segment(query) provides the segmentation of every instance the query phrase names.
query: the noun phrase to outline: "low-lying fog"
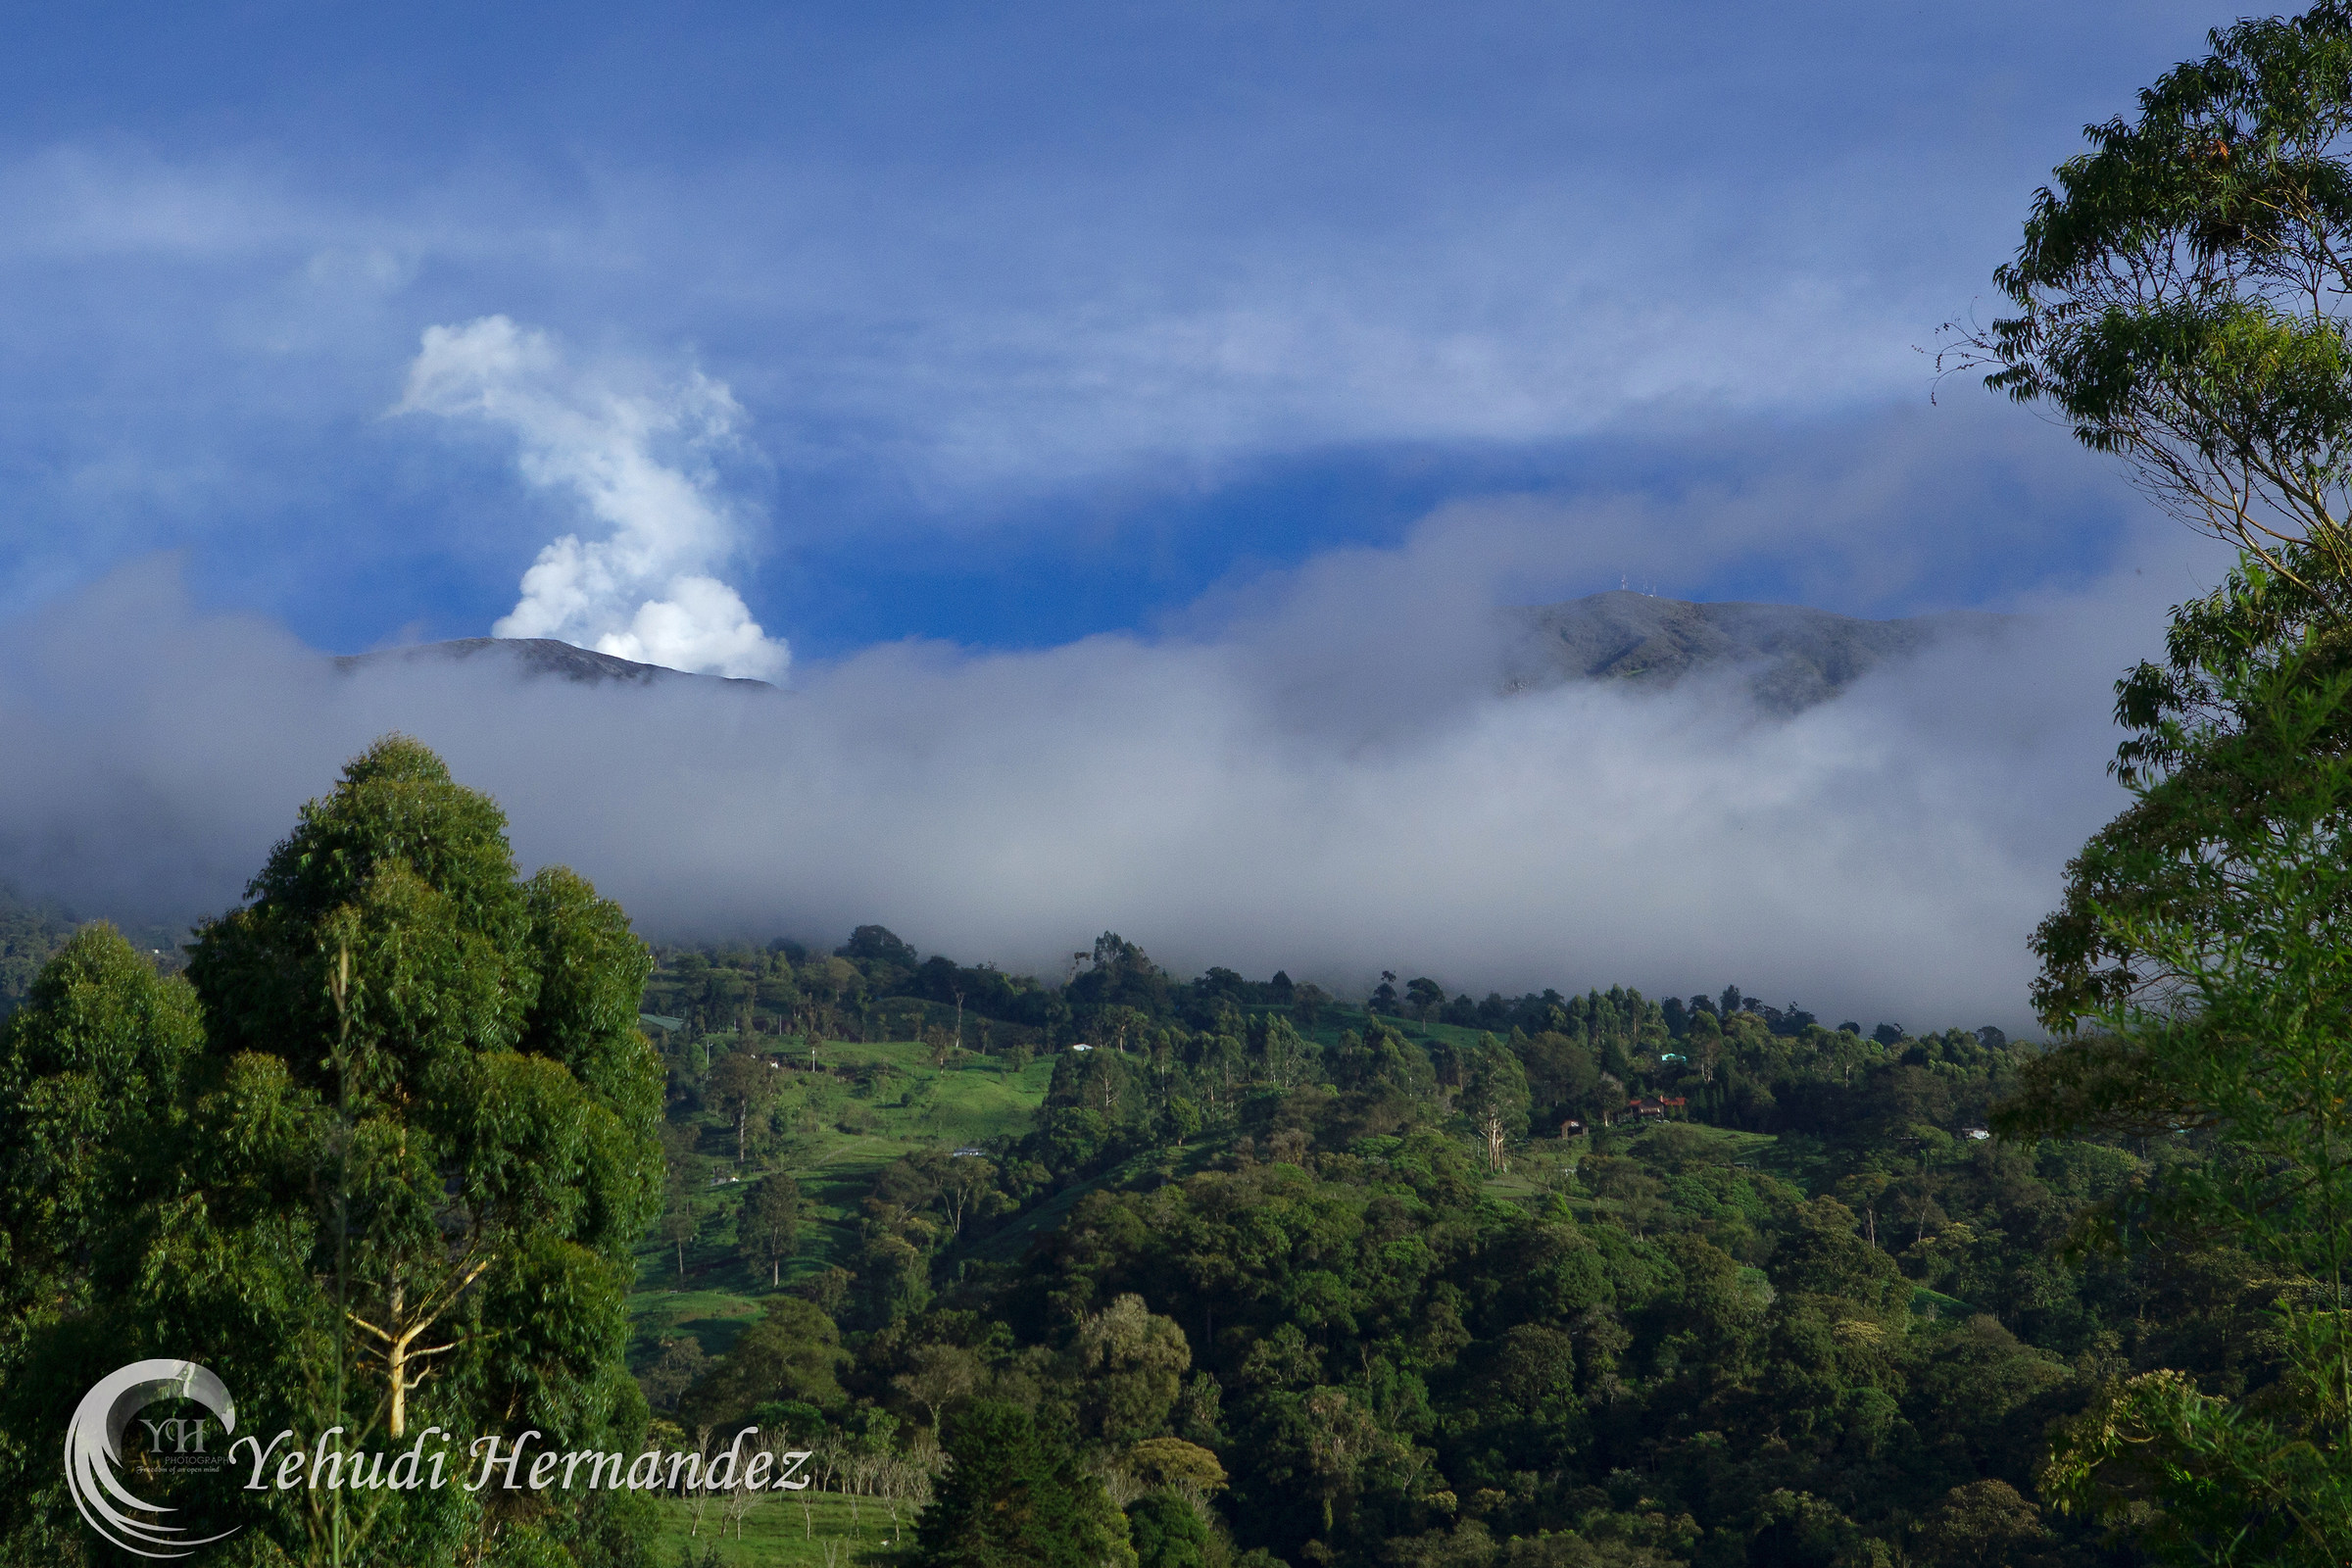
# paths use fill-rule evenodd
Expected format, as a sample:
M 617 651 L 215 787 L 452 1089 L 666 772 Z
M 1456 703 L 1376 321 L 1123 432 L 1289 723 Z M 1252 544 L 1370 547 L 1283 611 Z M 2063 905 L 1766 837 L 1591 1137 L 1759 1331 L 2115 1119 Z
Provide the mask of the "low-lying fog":
M 1109 927 L 1188 975 L 1213 962 L 1260 977 L 1277 968 L 1356 995 L 1384 967 L 1474 992 L 1629 983 L 1656 995 L 1736 984 L 1835 1019 L 2023 1026 L 2031 928 L 2053 902 L 2065 858 L 2122 801 L 2105 771 L 2113 676 L 2155 647 L 2166 599 L 2131 569 L 2068 600 L 2043 603 L 1999 636 L 1955 639 L 1789 720 L 1755 716 L 1730 678 L 1651 695 L 1592 684 L 1501 696 L 1491 572 L 1441 564 L 1482 558 L 1459 517 L 1435 519 L 1397 551 L 1350 551 L 1201 609 L 1175 631 L 987 657 L 909 643 L 797 671 L 794 690 L 770 693 L 681 679 L 647 688 L 516 679 L 495 662 L 382 662 L 346 676 L 271 622 L 196 612 L 168 557 L 136 564 L 0 632 L 0 876 L 91 911 L 182 918 L 228 906 L 304 799 L 327 789 L 343 760 L 388 729 L 416 733 L 507 808 L 521 860 L 569 862 L 623 902 L 649 936 L 839 939 L 857 922 L 882 921 L 925 951 L 1045 973 Z

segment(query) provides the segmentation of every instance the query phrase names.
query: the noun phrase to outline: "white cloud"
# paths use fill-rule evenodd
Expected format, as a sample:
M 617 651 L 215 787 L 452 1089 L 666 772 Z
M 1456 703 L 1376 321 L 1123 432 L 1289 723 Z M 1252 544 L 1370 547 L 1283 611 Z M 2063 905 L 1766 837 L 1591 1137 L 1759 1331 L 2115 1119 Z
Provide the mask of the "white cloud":
M 1837 1018 L 2026 1028 L 2027 935 L 2056 900 L 2063 861 L 2123 799 L 2104 772 L 2112 677 L 2157 642 L 2167 543 L 2088 592 L 2054 598 L 2006 642 L 1955 644 L 1787 722 L 1758 721 L 1730 692 L 1697 688 L 1652 697 L 1590 686 L 1499 699 L 1480 589 L 1494 556 L 1360 552 L 1279 582 L 1175 637 L 1102 637 L 1036 652 L 968 657 L 931 644 L 887 646 L 808 673 L 792 695 L 682 682 L 645 689 L 515 681 L 488 663 L 386 663 L 341 679 L 267 625 L 194 613 L 157 566 L 139 567 L 0 634 L 0 871 L 109 910 L 220 908 L 345 756 L 395 727 L 418 735 L 509 810 L 523 862 L 574 864 L 657 935 L 790 935 L 825 942 L 878 919 L 926 950 L 1036 969 L 1112 927 L 1185 973 L 1215 963 L 1358 990 L 1383 966 L 1473 992 L 1633 983 L 1653 994 L 1740 986 Z
M 734 507 L 719 494 L 708 454 L 733 440 L 743 416 L 727 387 L 697 372 L 655 393 L 626 392 L 568 366 L 552 336 L 496 315 L 463 324 L 427 327 L 397 412 L 482 419 L 510 428 L 519 440 L 519 471 L 535 487 L 568 493 L 608 531 L 599 539 L 566 534 L 548 544 L 522 578 L 520 600 L 492 629 L 499 638 L 553 638 L 623 658 L 686 670 L 773 680 L 782 677 L 791 658 L 785 642 L 767 637 L 735 589 L 710 572 L 741 547 L 743 531 Z

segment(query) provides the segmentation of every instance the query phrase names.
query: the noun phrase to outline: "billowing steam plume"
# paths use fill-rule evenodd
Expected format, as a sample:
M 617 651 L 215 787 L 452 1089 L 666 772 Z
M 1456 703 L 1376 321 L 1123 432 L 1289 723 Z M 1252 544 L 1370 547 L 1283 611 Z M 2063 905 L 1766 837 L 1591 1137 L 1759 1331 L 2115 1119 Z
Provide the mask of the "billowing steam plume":
M 568 533 L 548 544 L 522 578 L 520 601 L 492 629 L 497 637 L 557 639 L 626 659 L 686 670 L 772 680 L 782 677 L 791 658 L 785 642 L 767 637 L 733 587 L 711 574 L 742 543 L 734 510 L 718 493 L 707 458 L 734 438 L 742 414 L 726 386 L 696 373 L 657 393 L 624 393 L 569 366 L 551 336 L 494 315 L 465 324 L 428 327 L 397 412 L 484 418 L 512 429 L 519 441 L 519 470 L 534 487 L 570 492 L 607 532 L 599 539 Z

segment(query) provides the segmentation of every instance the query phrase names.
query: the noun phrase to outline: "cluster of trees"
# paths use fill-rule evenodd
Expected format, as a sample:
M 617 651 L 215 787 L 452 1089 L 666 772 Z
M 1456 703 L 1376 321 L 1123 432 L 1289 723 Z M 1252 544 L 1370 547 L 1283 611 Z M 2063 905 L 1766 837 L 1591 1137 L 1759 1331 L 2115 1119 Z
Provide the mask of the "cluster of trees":
M 194 1358 L 227 1382 L 247 1430 L 336 1434 L 351 1448 L 384 1449 L 426 1428 L 510 1433 L 527 1425 L 577 1445 L 626 1445 L 644 1430 L 645 1404 L 622 1363 L 633 1248 L 654 1217 L 661 1182 L 659 1067 L 636 1022 L 649 958 L 618 908 L 562 867 L 519 878 L 496 808 L 414 742 L 393 736 L 353 761 L 330 796 L 312 802 L 249 887 L 247 904 L 200 930 L 183 974 L 167 975 L 107 925 L 83 927 L 42 970 L 0 1035 L 0 1559 L 29 1563 L 84 1562 L 92 1545 L 61 1485 L 55 1446 L 83 1390 L 131 1359 Z M 195 1533 L 237 1528 L 227 1562 L 612 1561 L 645 1537 L 643 1507 L 612 1494 L 560 1508 L 511 1493 L 209 1490 L 190 1474 L 167 1470 L 140 1483 Z
M 829 1430 L 865 1434 L 886 1413 L 899 1443 L 1002 1441 L 1129 1505 L 1129 1539 L 1146 1563 L 2106 1562 L 2098 1533 L 2034 1500 L 2049 1422 L 2082 1410 L 2117 1372 L 2190 1363 L 2216 1378 L 2259 1379 L 2264 1347 L 2228 1250 L 2132 1255 L 2065 1250 L 2084 1208 L 2142 1188 L 2178 1149 L 1971 1138 L 1966 1130 L 2031 1054 L 1964 1031 L 1881 1044 L 1845 1030 L 1775 1035 L 1761 1014 L 1735 1013 L 1717 1069 L 1779 1085 L 1774 1168 L 1757 1168 L 1734 1120 L 1622 1124 L 1568 1143 L 1529 1137 L 1530 1080 L 1568 1052 L 1597 1077 L 1605 1040 L 1561 1029 L 1454 1047 L 1369 1019 L 1321 1051 L 1272 1010 L 1241 1037 L 1157 1035 L 1128 1051 L 1064 1052 L 1033 1129 L 979 1155 L 918 1154 L 876 1178 L 848 1265 L 808 1281 L 793 1307 L 812 1376 L 744 1377 L 720 1357 L 676 1401 L 697 1420 L 747 1418 L 766 1400 L 813 1403 Z M 1506 1154 L 1544 1177 L 1504 1188 L 1483 1123 L 1495 1105 L 1516 1116 Z M 950 1487 L 924 1517 L 935 1549 L 971 1520 Z M 1087 1541 L 1103 1516 L 1066 1497 L 1048 1511 Z M 1155 1480 L 1178 1453 L 1193 1481 Z M 1022 1550 L 1061 1550 L 1050 1530 Z
M 25 899 L 4 884 L 0 884 L 0 1018 L 22 1004 L 39 970 L 69 939 L 74 926 L 62 912 Z
M 1766 1007 L 1740 990 L 1658 1004 L 1625 988 L 1496 1001 L 1502 1035 L 1338 1002 L 1220 970 L 1178 983 L 1133 944 L 1108 935 L 1060 990 L 1091 1041 L 1054 1053 L 1051 1086 L 1029 1131 L 962 1153 L 934 1149 L 884 1168 L 855 1213 L 853 1245 L 771 1301 L 769 1319 L 723 1357 L 671 1338 L 639 1370 L 650 1403 L 683 1435 L 752 1420 L 923 1473 L 937 1445 L 1001 1441 L 1031 1456 L 1056 1529 L 1125 1531 L 1147 1561 L 1870 1561 L 1872 1551 L 1955 1563 L 1982 1517 L 2054 1562 L 2098 1560 L 2093 1537 L 2033 1501 L 2045 1423 L 2088 1399 L 2097 1369 L 2160 1354 L 2145 1323 L 2182 1288 L 2174 1274 L 2059 1255 L 2082 1209 L 2144 1179 L 2149 1161 L 2117 1146 L 2053 1143 L 2022 1152 L 1974 1136 L 2030 1053 L 1990 1028 L 1915 1037 Z M 673 1070 L 672 1124 L 738 1134 L 805 1039 L 717 1038 L 699 1091 Z M 738 1211 L 737 1242 L 753 1284 L 773 1289 L 794 1234 L 790 1176 L 765 1175 Z M 1787 1444 L 1787 1377 L 1812 1391 L 1804 1443 L 1770 1466 L 1728 1469 L 1719 1453 Z M 1568 1295 L 1530 1296 L 1523 1273 L 1555 1251 L 1584 1271 Z M 1512 1373 L 1550 1390 L 1505 1418 L 1495 1391 L 1505 1346 Z M 843 946 L 851 965 L 913 956 L 871 926 Z M 970 1491 L 948 1484 L 924 1517 L 936 1552 Z M 1742 1131 L 1778 1135 L 1773 1171 L 1737 1163 Z M 1667 1126 L 1628 1114 L 1633 1100 L 1682 1099 Z M 1046 1530 L 1004 1560 L 1046 1560 L 1068 1544 Z M 2217 1345 L 2243 1326 L 2218 1298 L 2206 1304 Z M 1515 1169 L 1536 1179 L 1506 1199 L 1488 1184 Z M 1979 1378 L 2023 1392 L 1987 1405 Z M 1561 1142 L 1572 1116 L 1594 1136 Z
M 1680 1039 L 1667 1028 L 1665 1010 L 1619 987 L 1547 1004 L 1506 1038 L 1443 1027 L 1407 1031 L 1380 1015 L 1327 1007 L 1324 1030 L 1307 1034 L 1281 1008 L 1231 1012 L 1218 1030 L 1139 1024 L 1125 1048 L 1059 1052 L 1038 1126 L 991 1151 L 991 1174 L 1019 1204 L 1148 1155 L 1165 1164 L 1197 1142 L 1246 1136 L 1271 1097 L 1342 1097 L 1365 1130 L 1386 1131 L 1409 1116 L 1446 1126 L 1477 1143 L 1499 1169 L 1512 1150 L 1574 1125 L 1604 1128 L 1638 1118 L 1637 1102 L 1673 1104 L 1672 1114 L 1729 1127 L 1825 1140 L 1932 1141 L 1941 1145 L 1984 1125 L 2019 1055 L 1996 1031 L 1954 1030 L 1922 1038 L 1868 1039 L 1848 1028 L 1775 1032 L 1762 1014 L 1742 1010 L 1721 1019 L 1710 1007 L 1685 1011 Z
M 738 1129 L 737 1161 L 780 1130 L 760 1124 L 776 1083 L 760 1076 L 773 1053 L 810 1050 L 828 1020 L 882 1038 L 932 1038 L 942 1062 L 961 1049 L 1028 1060 L 1033 1051 L 1083 1045 L 1057 1062 L 1054 1105 L 1075 1111 L 1019 1151 L 1018 1159 L 1057 1177 L 1230 1122 L 1237 1093 L 1380 1075 L 1456 1103 L 1465 1091 L 1513 1142 L 1574 1120 L 1607 1126 L 1644 1096 L 1684 1099 L 1701 1118 L 1767 1132 L 1802 1128 L 1814 1112 L 1781 1106 L 1782 1097 L 1892 1060 L 1962 1075 L 1994 1059 L 2007 1039 L 1992 1026 L 1915 1039 L 1896 1024 L 1824 1026 L 1801 1008 L 1775 1009 L 1732 985 L 1719 996 L 1652 1001 L 1622 985 L 1574 997 L 1555 991 L 1446 1003 L 1434 981 L 1410 981 L 1406 995 L 1440 999 L 1428 1006 L 1385 1005 L 1379 991 L 1358 1006 L 1279 973 L 1260 983 L 1220 967 L 1179 982 L 1134 943 L 1106 932 L 1063 984 L 918 956 L 884 927 L 867 925 L 828 957 L 781 941 L 766 950 L 677 950 L 660 956 L 647 1005 L 678 1007 L 688 1026 L 662 1036 L 673 1103 L 693 1109 L 721 1104 Z M 1506 1043 L 1525 1086 L 1502 1089 L 1479 1063 Z M 811 974 L 829 975 L 826 1007 L 808 1006 Z M 1960 1108 L 1982 1123 L 1986 1095 Z
M 684 1046 L 705 1035 L 792 1035 L 824 1039 L 897 1039 L 940 1027 L 959 1045 L 1049 1044 L 1067 1035 L 1072 1014 L 1067 999 L 1030 977 L 1007 975 L 991 965 L 961 966 L 941 956 L 926 959 L 882 925 L 863 925 L 831 954 L 815 953 L 800 943 L 779 938 L 760 949 L 742 944 L 662 949 L 644 1000 L 648 1011 L 679 1021 Z
M 676 1054 L 707 1071 L 712 1048 L 691 1049 L 702 1036 L 886 1039 L 942 1036 L 959 1049 L 1041 1051 L 1080 1042 L 1137 1051 L 1162 1031 L 1241 1035 L 1252 1019 L 1279 1012 L 1308 1037 L 1329 1043 L 1340 1019 L 1359 1013 L 1402 1027 L 1437 1025 L 1501 1035 L 1564 1032 L 1607 1055 L 1612 1072 L 1642 1051 L 1682 1039 L 1698 1018 L 1754 1018 L 1773 1034 L 1797 1037 L 1818 1023 L 1809 1011 L 1769 1006 L 1733 985 L 1720 994 L 1652 1002 L 1623 987 L 1572 997 L 1553 989 L 1475 1002 L 1465 993 L 1448 1001 L 1438 981 L 1416 976 L 1399 991 L 1390 972 L 1359 1005 L 1280 971 L 1262 982 L 1217 966 L 1187 982 L 1155 963 L 1139 945 L 1106 931 L 1088 952 L 1072 953 L 1069 973 L 1059 979 L 1013 974 L 990 964 L 965 966 L 938 954 L 927 958 L 884 926 L 864 924 L 828 955 L 781 938 L 760 949 L 741 944 L 660 950 L 646 995 L 647 1011 L 679 1021 Z M 1881 1023 L 1872 1036 L 1886 1045 L 1906 1035 L 1899 1025 Z
M 81 923 L 68 908 L 51 900 L 31 898 L 0 881 L 0 1020 L 24 1003 L 39 970 L 64 947 Z M 162 972 L 173 972 L 184 964 L 179 932 L 157 924 L 126 927 L 124 934 L 137 951 L 147 954 Z

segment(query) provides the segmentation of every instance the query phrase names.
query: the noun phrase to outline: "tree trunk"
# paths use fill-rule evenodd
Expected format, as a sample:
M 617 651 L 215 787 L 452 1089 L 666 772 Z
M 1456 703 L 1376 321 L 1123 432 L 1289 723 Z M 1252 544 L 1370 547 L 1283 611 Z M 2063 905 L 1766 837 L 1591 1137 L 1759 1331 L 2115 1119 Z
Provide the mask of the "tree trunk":
M 390 1289 L 384 1324 L 375 1324 L 346 1308 L 346 1321 L 372 1336 L 382 1347 L 371 1353 L 382 1355 L 389 1380 L 389 1436 L 397 1439 L 405 1434 L 407 1393 L 422 1382 L 425 1373 L 413 1370 L 430 1358 L 456 1348 L 467 1337 L 461 1332 L 444 1344 L 418 1347 L 415 1344 L 490 1266 L 494 1258 L 486 1255 L 473 1261 L 471 1266 L 423 1296 L 414 1319 L 408 1318 L 406 1283 L 396 1278 Z
M 405 1401 L 408 1389 L 408 1341 L 402 1319 L 405 1293 L 402 1285 L 394 1283 L 390 1298 L 390 1325 L 395 1336 L 386 1351 L 390 1388 L 389 1436 L 397 1441 L 405 1432 Z

